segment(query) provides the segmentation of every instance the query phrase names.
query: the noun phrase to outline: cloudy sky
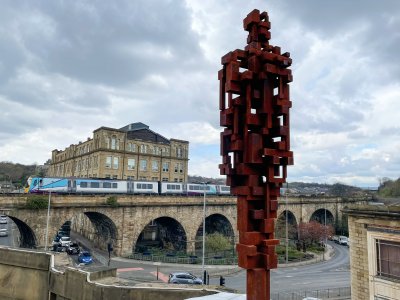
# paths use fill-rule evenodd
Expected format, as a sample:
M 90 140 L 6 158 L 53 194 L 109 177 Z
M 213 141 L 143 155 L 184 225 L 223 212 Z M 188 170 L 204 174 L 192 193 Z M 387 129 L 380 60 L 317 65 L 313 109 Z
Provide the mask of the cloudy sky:
M 317 0 L 292 1 L 272 0 L 268 1 L 212 0 L 61 1 L 3 0 L 0 11 L 0 161 L 42 164 L 51 156 L 51 152 L 92 136 L 92 131 L 101 126 L 119 128 L 132 122 L 141 122 L 168 138 L 178 138 L 190 141 L 189 174 L 218 177 L 219 151 L 218 71 L 221 67 L 220 58 L 229 51 L 246 46 L 246 33 L 242 27 L 242 19 L 254 8 L 268 12 L 272 23 L 272 43 L 291 53 L 294 80 L 291 84 L 291 97 L 293 104 L 291 112 L 292 147 L 295 157 L 295 165 L 289 168 L 289 181 L 345 183 L 361 186 L 376 186 L 381 177 L 396 178 L 400 177 L 400 0 L 325 1 Z

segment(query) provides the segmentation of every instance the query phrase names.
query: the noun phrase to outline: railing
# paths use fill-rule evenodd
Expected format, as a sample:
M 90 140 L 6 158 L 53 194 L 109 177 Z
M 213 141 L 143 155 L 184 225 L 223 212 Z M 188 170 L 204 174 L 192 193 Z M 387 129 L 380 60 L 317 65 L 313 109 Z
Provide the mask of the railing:
M 320 299 L 331 299 L 335 298 L 346 299 L 350 299 L 351 295 L 351 287 L 343 287 L 341 288 L 336 288 L 321 290 L 307 291 L 289 292 L 271 293 L 271 299 L 276 300 L 301 300 L 307 297 L 314 297 Z
M 137 260 L 168 263 L 187 264 L 201 264 L 202 262 L 201 257 L 195 256 L 184 256 L 180 257 L 180 256 L 157 255 L 149 254 L 135 253 L 131 255 L 130 254 L 129 258 Z M 235 257 L 226 258 L 218 256 L 213 257 L 205 257 L 205 265 L 237 265 L 237 258 Z

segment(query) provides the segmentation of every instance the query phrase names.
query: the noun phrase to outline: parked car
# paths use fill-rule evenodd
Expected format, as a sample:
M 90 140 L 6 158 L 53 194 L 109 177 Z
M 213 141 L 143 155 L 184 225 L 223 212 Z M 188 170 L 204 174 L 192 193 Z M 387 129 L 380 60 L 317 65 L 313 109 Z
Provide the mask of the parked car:
M 78 244 L 76 243 L 71 243 L 69 247 L 67 247 L 66 252 L 70 255 L 79 254 L 80 252 L 80 248 Z
M 5 216 L 1 216 L 0 219 L 0 224 L 7 224 L 7 217 Z
M 64 236 L 62 237 L 60 237 L 59 241 L 59 245 L 62 247 L 66 247 L 70 246 L 71 242 L 70 237 Z
M 90 253 L 91 252 L 85 251 L 84 251 L 79 254 L 78 259 L 79 263 L 88 264 L 92 263 L 93 261 L 93 259 Z
M 339 243 L 339 237 L 335 235 L 335 236 L 332 237 L 332 239 L 335 243 Z
M 177 284 L 203 284 L 203 283 L 202 279 L 190 273 L 186 272 L 176 272 L 169 274 L 169 276 L 168 283 Z
M 5 237 L 8 236 L 8 232 L 7 229 L 0 229 L 0 235 L 1 237 Z
M 337 242 L 341 245 L 349 246 L 347 245 L 349 245 L 348 241 L 348 237 L 344 236 L 339 236 L 339 241 Z

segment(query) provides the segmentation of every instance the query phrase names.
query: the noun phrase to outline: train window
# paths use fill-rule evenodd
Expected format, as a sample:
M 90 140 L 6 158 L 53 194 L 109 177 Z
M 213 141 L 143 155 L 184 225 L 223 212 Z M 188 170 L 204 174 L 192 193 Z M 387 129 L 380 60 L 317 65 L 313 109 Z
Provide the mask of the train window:
M 230 191 L 230 187 L 222 186 L 221 189 L 222 191 L 226 191 L 229 192 Z
M 36 186 L 37 185 L 37 181 L 36 178 L 33 182 L 33 186 Z
M 147 184 L 147 189 L 152 189 L 153 188 L 153 184 Z
M 111 183 L 109 182 L 103 182 L 103 188 L 111 188 Z
M 118 188 L 118 183 L 112 183 L 112 188 Z
M 86 182 L 81 182 L 80 185 L 81 188 L 87 188 L 88 187 L 88 183 Z
M 100 184 L 99 186 L 99 182 L 90 182 L 90 187 L 93 188 L 99 188 Z

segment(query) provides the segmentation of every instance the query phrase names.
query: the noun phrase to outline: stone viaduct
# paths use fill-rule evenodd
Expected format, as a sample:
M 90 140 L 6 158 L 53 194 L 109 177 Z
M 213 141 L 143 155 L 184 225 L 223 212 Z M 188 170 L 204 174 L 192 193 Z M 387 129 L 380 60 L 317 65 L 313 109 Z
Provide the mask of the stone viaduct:
M 55 195 L 51 195 L 51 201 L 49 219 L 47 244 L 50 245 L 59 228 L 67 221 L 72 221 L 74 229 L 91 240 L 101 249 L 106 249 L 107 242 L 112 241 L 115 255 L 126 256 L 132 253 L 140 235 L 150 225 L 159 220 L 169 224 L 174 228 L 180 227 L 187 253 L 193 253 L 195 246 L 195 242 L 202 233 L 203 207 L 203 197 L 152 196 L 122 195 L 117 196 L 117 204 L 113 205 L 108 200 L 109 196 Z M 0 196 L 0 213 L 9 216 L 18 227 L 20 235 L 20 247 L 42 248 L 46 245 L 47 209 L 28 208 L 27 203 L 36 196 L 30 195 L 18 196 Z M 369 199 L 365 198 L 344 199 L 323 197 L 315 198 L 288 197 L 279 199 L 278 218 L 285 218 L 287 212 L 290 223 L 296 224 L 314 219 L 321 222 L 326 209 L 327 222 L 332 223 L 342 219 L 341 209 L 350 204 L 366 203 Z M 206 196 L 206 230 L 209 223 L 221 222 L 226 225 L 235 241 L 237 241 L 237 235 L 236 224 L 237 218 L 235 197 L 226 197 Z M 47 195 L 42 195 L 42 200 L 47 198 Z

